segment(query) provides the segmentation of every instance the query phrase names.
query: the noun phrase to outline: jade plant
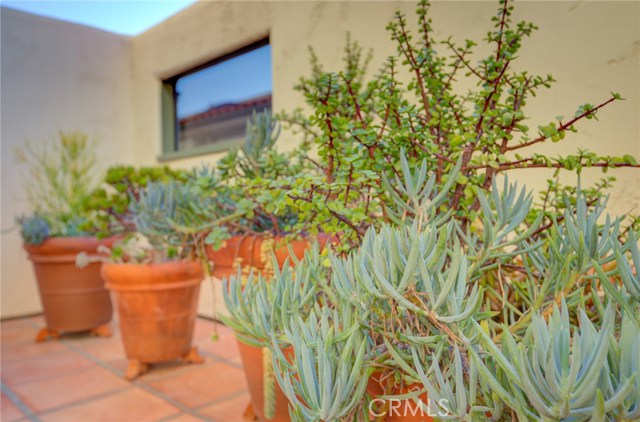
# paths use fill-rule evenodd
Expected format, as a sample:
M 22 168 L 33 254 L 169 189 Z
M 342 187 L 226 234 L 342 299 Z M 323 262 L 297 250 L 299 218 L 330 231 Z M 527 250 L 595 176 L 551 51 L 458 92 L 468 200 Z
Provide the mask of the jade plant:
M 215 232 L 224 231 L 224 224 L 243 215 L 241 211 L 230 212 L 213 196 L 196 183 L 197 179 L 190 178 L 183 182 L 170 181 L 166 182 L 152 182 L 139 192 L 137 198 L 132 198 L 129 208 L 136 233 L 143 236 L 149 244 L 149 255 L 155 262 L 170 259 L 201 259 L 205 263 L 205 255 L 204 248 L 207 237 L 219 236 Z
M 224 320 L 238 333 L 239 340 L 266 348 L 274 369 L 274 375 L 288 399 L 292 419 L 308 421 L 366 420 L 389 413 L 429 415 L 439 420 L 480 421 L 519 421 L 558 420 L 575 421 L 638 420 L 640 416 L 640 311 L 637 265 L 640 261 L 634 232 L 625 243 L 618 239 L 620 220 L 604 216 L 604 202 L 587 207 L 587 199 L 580 191 L 574 199 L 577 206 L 567 205 L 565 218 L 552 217 L 554 224 L 533 241 L 531 235 L 544 221 L 526 224 L 533 202 L 532 195 L 507 182 L 500 187 L 494 184 L 490 194 L 476 186 L 483 231 L 467 233 L 458 220 L 425 199 L 429 192 L 413 194 L 409 204 L 417 204 L 402 223 L 367 229 L 360 247 L 346 255 L 313 249 L 292 269 L 286 267 L 263 282 L 233 276 L 225 286 L 225 300 L 231 316 Z
M 127 219 L 127 234 L 117 241 L 111 249 L 102 248 L 103 252 L 108 252 L 106 257 L 89 258 L 86 254 L 80 254 L 76 262 L 78 266 L 84 266 L 92 259 L 123 263 L 130 262 L 149 263 L 188 259 L 202 261 L 205 271 L 208 267 L 204 250 L 206 238 L 219 231 L 224 232 L 224 224 L 233 219 L 241 217 L 241 211 L 230 212 L 199 183 L 201 179 L 192 175 L 183 180 L 150 181 L 129 197 L 126 211 Z
M 399 51 L 371 81 L 365 82 L 367 56 L 357 44 L 348 42 L 344 72 L 325 72 L 314 55 L 312 76 L 298 85 L 313 113 L 307 118 L 300 110 L 280 118 L 301 130 L 319 155 L 307 158 L 320 172 L 290 179 L 288 204 L 298 210 L 306 229 L 332 232 L 342 241 L 331 251 L 312 248 L 303 259 L 270 274 L 237 275 L 225 282 L 224 294 L 229 316 L 222 317 L 243 343 L 263 348 L 266 416 L 273 414 L 275 381 L 287 396 L 293 421 L 380 421 L 386 416 L 431 416 L 438 420 L 481 421 L 628 421 L 640 419 L 640 327 L 638 228 L 606 214 L 608 177 L 594 187 L 565 187 L 554 178 L 538 203 L 534 194 L 508 181 L 507 173 L 522 168 L 547 168 L 581 173 L 585 168 L 639 167 L 634 156 L 610 157 L 582 151 L 567 157 L 549 157 L 534 151 L 538 144 L 561 141 L 583 120 L 595 119 L 600 109 L 622 98 L 616 94 L 596 105 L 581 105 L 573 117 L 538 126 L 537 135 L 525 125 L 527 100 L 554 80 L 511 69 L 522 42 L 536 28 L 532 24 L 511 22 L 512 5 L 502 0 L 487 40 L 494 52 L 478 63 L 471 60 L 472 40 L 461 46 L 434 39 L 426 1 L 418 4 L 418 36 L 411 35 L 407 19 L 399 13 L 388 27 Z M 455 87 L 458 79 L 476 78 L 477 89 L 463 95 Z M 401 71 L 413 76 L 408 84 L 400 84 Z
M 388 210 L 394 209 L 393 196 L 400 193 L 394 183 L 384 184 L 385 179 L 393 182 L 400 172 L 400 157 L 404 150 L 410 167 L 420 166 L 425 160 L 430 174 L 435 176 L 434 194 L 446 192 L 442 208 L 450 210 L 466 229 L 475 222 L 480 208 L 477 189 L 488 193 L 496 177 L 521 169 L 554 169 L 555 173 L 536 207 L 530 209 L 529 224 L 539 215 L 544 215 L 543 231 L 552 226 L 552 218 L 564 214 L 564 194 L 576 189 L 559 183 L 557 175 L 562 171 L 579 174 L 587 168 L 599 168 L 606 173 L 610 168 L 640 167 L 633 155 L 609 156 L 581 149 L 572 155 L 551 157 L 539 148 L 546 143 L 562 142 L 585 120 L 597 120 L 599 111 L 623 99 L 617 92 L 597 103 L 580 105 L 573 114 L 530 127 L 527 106 L 528 101 L 556 82 L 551 75 L 537 75 L 514 66 L 520 56 L 522 43 L 537 29 L 533 23 L 512 21 L 513 6 L 506 0 L 501 0 L 497 13 L 491 18 L 493 26 L 483 41 L 491 52 L 480 60 L 474 56 L 475 40 L 457 43 L 451 38 L 437 39 L 429 14 L 429 3 L 423 0 L 418 4 L 415 23 L 399 12 L 387 28 L 397 50 L 373 77 L 368 78 L 367 65 L 371 57 L 355 42 L 347 41 L 343 70 L 336 72 L 324 69 L 318 57 L 312 52 L 312 75 L 300 79 L 297 89 L 303 94 L 310 113 L 298 110 L 278 117 L 304 136 L 305 141 L 315 146 L 318 158 L 308 158 L 319 171 L 292 180 L 288 201 L 299 213 L 302 226 L 311 220 L 317 223 L 314 229 L 337 234 L 345 251 L 360 243 L 368 227 L 392 223 Z M 596 186 L 582 188 L 588 206 L 595 205 L 613 181 L 607 175 Z M 473 90 L 462 89 L 470 83 L 476 83 Z M 570 110 L 559 110 L 554 114 L 565 114 Z
M 71 236 L 81 236 L 87 234 L 83 227 L 88 217 L 82 205 L 95 185 L 93 176 L 96 162 L 94 150 L 95 144 L 86 134 L 79 132 L 67 132 L 61 131 L 55 140 L 36 146 L 28 143 L 24 148 L 16 150 L 18 162 L 26 166 L 24 189 L 27 200 L 31 208 L 31 214 L 18 217 L 17 221 L 24 241 L 30 244 L 42 244 L 48 237 Z
M 229 224 L 230 232 L 236 234 L 259 233 L 269 233 L 275 235 L 286 235 L 291 233 L 293 228 L 299 221 L 298 214 L 285 201 L 288 185 L 291 178 L 300 177 L 311 172 L 310 164 L 306 159 L 308 147 L 306 143 L 289 152 L 277 151 L 276 145 L 280 132 L 280 127 L 272 117 L 270 109 L 254 114 L 248 119 L 244 144 L 240 147 L 232 150 L 217 163 L 218 177 L 229 194 L 229 200 L 247 211 L 243 217 Z M 301 224 L 299 232 L 305 231 Z
M 101 237 L 127 233 L 135 229 L 129 206 L 132 200 L 138 200 L 141 191 L 151 182 L 167 182 L 172 180 L 182 182 L 186 181 L 188 177 L 188 172 L 183 170 L 174 170 L 167 166 L 145 167 L 138 168 L 131 166 L 118 165 L 109 168 L 100 186 L 92 190 L 90 195 L 86 196 L 82 204 L 83 211 L 92 217 L 83 226 L 88 230 L 95 232 Z

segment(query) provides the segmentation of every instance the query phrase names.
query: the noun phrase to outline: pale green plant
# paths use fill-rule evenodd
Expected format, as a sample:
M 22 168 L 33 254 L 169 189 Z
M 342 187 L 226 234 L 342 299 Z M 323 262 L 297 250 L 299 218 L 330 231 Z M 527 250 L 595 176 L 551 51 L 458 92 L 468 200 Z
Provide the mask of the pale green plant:
M 162 182 L 152 182 L 139 192 L 137 197 L 131 199 L 129 208 L 136 231 L 147 238 L 154 254 L 158 260 L 203 257 L 205 241 L 212 231 L 221 230 L 224 223 L 240 216 L 243 212 L 229 212 L 221 207 L 215 197 L 210 195 L 198 186 L 195 179 L 191 179 L 184 183 L 179 183 L 174 181 Z
M 532 203 L 532 196 L 505 181 L 504 187 L 478 193 L 483 227 L 466 232 L 446 212 L 426 211 L 422 187 L 407 188 L 403 204 L 414 207 L 399 227 L 382 226 L 379 231 L 368 230 L 359 249 L 345 256 L 313 250 L 291 270 L 284 270 L 261 282 L 248 281 L 243 290 L 237 278 L 230 281 L 227 304 L 232 315 L 228 322 L 235 329 L 262 339 L 252 344 L 270 348 L 278 381 L 290 401 L 292 418 L 305 421 L 366 420 L 368 403 L 374 398 L 365 386 L 373 372 L 385 372 L 395 386 L 415 386 L 407 392 L 393 388 L 383 391 L 386 399 L 409 400 L 424 411 L 428 408 L 422 401 L 425 392 L 438 406 L 441 421 L 633 420 L 638 418 L 639 394 L 637 376 L 640 360 L 640 306 L 631 297 L 637 278 L 633 262 L 638 256 L 633 233 L 625 245 L 618 240 L 618 222 L 603 215 L 603 203 L 587 208 L 581 195 L 545 233 L 531 241 L 531 233 L 539 228 L 541 219 L 533 226 L 524 223 Z M 409 187 L 412 180 L 429 181 L 409 171 L 403 183 Z M 274 295 L 285 290 L 299 295 Z M 286 348 L 292 349 L 292 356 L 281 351 Z M 495 301 L 504 304 L 495 310 Z
M 624 256 L 624 249 L 619 246 L 616 247 L 615 254 L 621 279 L 630 295 L 634 298 L 636 302 L 640 303 L 640 273 L 637 272 L 640 267 L 640 253 L 636 236 L 632 233 L 630 233 L 626 246 L 630 253 L 632 261 L 632 265 Z
M 94 187 L 94 177 L 96 160 L 95 153 L 95 142 L 82 132 L 68 132 L 60 131 L 56 139 L 36 145 L 27 142 L 25 146 L 15 150 L 18 163 L 26 167 L 24 178 L 23 189 L 31 209 L 32 217 L 19 217 L 18 222 L 21 226 L 25 241 L 43 241 L 42 234 L 46 232 L 46 237 L 53 236 L 74 236 L 86 234 L 80 228 L 88 216 L 82 207 L 84 202 Z M 40 234 L 34 237 L 29 234 L 34 228 L 34 218 L 44 221 L 49 230 L 40 230 Z
M 640 330 L 635 321 L 625 315 L 616 330 L 615 324 L 615 310 L 607 306 L 599 328 L 589 318 L 583 310 L 579 310 L 579 329 L 573 329 L 566 302 L 562 301 L 561 308 L 555 307 L 548 322 L 540 315 L 535 316 L 523 339 L 518 342 L 507 332 L 500 351 L 491 339 L 478 329 L 483 344 L 510 380 L 507 387 L 526 397 L 528 402 L 540 419 L 552 421 L 559 420 L 585 421 L 590 420 L 634 420 L 640 417 L 639 405 L 640 393 L 637 379 L 640 368 Z M 482 365 L 482 359 L 472 350 L 475 361 Z M 487 377 L 491 377 L 490 372 L 484 368 Z M 492 383 L 498 383 L 494 377 Z

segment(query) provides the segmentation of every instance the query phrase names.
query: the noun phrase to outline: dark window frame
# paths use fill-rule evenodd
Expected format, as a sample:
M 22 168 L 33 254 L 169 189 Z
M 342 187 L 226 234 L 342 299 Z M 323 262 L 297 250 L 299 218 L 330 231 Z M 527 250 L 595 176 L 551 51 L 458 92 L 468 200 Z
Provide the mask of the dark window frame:
M 166 161 L 219 152 L 227 150 L 235 145 L 235 143 L 223 142 L 217 142 L 185 150 L 178 150 L 179 128 L 177 123 L 176 90 L 176 85 L 179 79 L 190 75 L 265 46 L 270 45 L 270 40 L 268 36 L 233 51 L 203 63 L 171 77 L 162 80 L 161 96 L 162 112 L 162 154 L 159 158 L 159 161 Z

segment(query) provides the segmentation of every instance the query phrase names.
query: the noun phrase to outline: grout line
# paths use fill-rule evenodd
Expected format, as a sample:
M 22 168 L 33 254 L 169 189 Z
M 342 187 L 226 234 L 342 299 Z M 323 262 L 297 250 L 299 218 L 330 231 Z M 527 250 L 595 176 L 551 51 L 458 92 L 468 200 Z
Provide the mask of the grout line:
M 208 420 L 187 405 L 185 405 L 160 391 L 138 380 L 134 380 L 129 382 L 130 384 L 138 387 L 142 390 L 154 396 L 159 398 L 183 412 L 204 420 Z M 98 359 L 73 345 L 69 344 L 67 345 L 77 353 L 93 361 L 103 368 L 122 378 L 122 374 L 110 365 Z
M 176 400 L 164 393 L 150 386 L 139 381 L 131 381 L 135 384 L 140 388 L 148 393 L 153 395 L 161 399 L 182 411 L 183 412 L 206 421 L 207 419 L 203 416 L 195 409 L 188 406 Z
M 248 389 L 246 390 L 241 390 L 229 395 L 217 398 L 217 399 L 210 401 L 202 405 L 200 405 L 194 408 L 198 411 L 202 410 L 203 408 L 230 400 L 234 399 L 248 393 Z M 250 396 L 248 397 L 249 401 L 250 401 Z
M 132 388 L 131 385 L 123 388 L 116 388 L 110 391 L 58 406 L 38 413 L 38 414 L 42 415 L 72 407 L 83 403 L 87 403 L 110 396 L 115 395 L 121 392 L 126 391 Z M 70 351 L 85 357 L 100 366 L 104 368 L 100 361 L 83 352 L 81 353 L 78 348 L 74 346 L 66 339 L 63 337 L 59 339 L 51 339 L 46 341 L 57 341 L 58 343 L 63 345 Z M 45 381 L 61 377 L 66 375 L 63 373 L 59 375 L 53 375 L 49 377 L 40 378 L 22 383 L 24 384 L 35 382 Z M 40 420 L 34 411 L 29 409 L 34 416 L 35 419 L 29 418 L 33 421 L 38 421 Z M 54 357 L 59 353 L 48 353 L 46 357 Z M 37 329 L 39 325 L 34 323 L 32 320 L 28 322 Z M 81 372 L 90 368 L 80 368 L 73 372 Z M 2 383 L 3 389 L 8 388 L 4 383 Z M 20 400 L 16 395 L 15 397 Z
M 221 357 L 215 354 L 205 350 L 199 350 L 199 353 L 202 355 L 210 358 L 217 363 L 222 363 L 233 367 L 239 369 L 243 369 L 242 365 L 238 363 L 232 361 L 226 358 Z
M 134 387 L 128 386 L 123 388 L 116 388 L 112 390 L 92 396 L 61 405 L 54 408 L 48 409 L 44 411 L 39 413 L 39 415 L 44 415 L 56 412 L 62 410 L 75 407 L 75 406 L 91 402 L 108 397 L 117 395 L 118 394 L 132 389 Z
M 180 412 L 175 414 L 174 414 L 156 421 L 154 422 L 169 422 L 176 418 L 184 413 Z M 199 415 L 194 414 L 190 415 L 193 416 L 201 420 L 206 422 L 210 422 L 210 420 L 203 417 Z
M 11 401 L 30 421 L 35 422 L 40 422 L 39 417 L 18 397 L 16 393 L 12 390 L 2 381 L 0 384 L 1 390 L 4 395 L 11 400 Z
M 159 421 L 169 421 L 182 413 L 186 413 L 204 421 L 210 421 L 198 411 L 202 408 L 229 400 L 247 392 L 243 390 L 214 400 L 194 408 L 185 405 L 162 392 L 139 380 L 129 381 L 129 387 L 117 388 L 112 391 L 62 405 L 45 411 L 40 414 L 48 414 L 84 403 L 87 403 L 120 393 L 131 389 L 135 386 L 177 408 L 180 411 Z M 121 378 L 122 374 L 113 366 L 72 344 L 73 338 L 62 338 L 54 341 L 58 341 L 71 351 L 93 362 L 102 368 Z M 2 381 L 2 391 L 31 422 L 40 422 L 39 416 L 24 403 L 6 384 Z M 205 350 L 199 350 L 200 354 L 210 358 L 215 363 L 222 363 L 242 370 L 242 365 Z M 199 316 L 197 317 L 224 326 L 221 322 L 205 317 Z M 168 374 L 153 381 L 159 381 L 170 378 L 173 374 Z M 33 321 L 27 321 L 35 328 L 40 328 L 40 324 Z M 193 370 L 197 370 L 198 365 L 187 365 L 193 366 Z M 48 379 L 55 378 L 55 376 L 45 378 Z
M 70 369 L 63 371 L 57 371 L 48 375 L 40 375 L 36 378 L 19 381 L 14 383 L 16 386 L 20 386 L 25 385 L 36 382 L 48 381 L 53 380 L 57 378 L 64 377 L 76 372 L 80 372 L 85 370 L 89 367 L 82 367 Z M 56 357 L 65 353 L 65 351 L 58 352 L 50 352 L 40 356 L 31 356 L 24 359 L 41 360 L 45 355 L 47 359 Z M 21 360 L 17 358 L 15 359 L 7 360 L 6 363 L 13 363 Z
M 168 416 L 160 419 L 154 422 L 166 422 L 171 421 L 171 419 L 175 418 L 181 415 L 183 413 L 179 411 L 178 413 L 175 413 Z

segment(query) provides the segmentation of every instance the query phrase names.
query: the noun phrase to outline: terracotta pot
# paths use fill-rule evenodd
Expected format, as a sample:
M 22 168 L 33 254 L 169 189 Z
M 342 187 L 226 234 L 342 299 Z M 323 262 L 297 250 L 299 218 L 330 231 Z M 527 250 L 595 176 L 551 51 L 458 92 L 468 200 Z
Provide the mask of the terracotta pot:
M 238 342 L 239 350 L 250 394 L 253 413 L 259 421 L 264 421 L 279 422 L 290 421 L 288 409 L 289 402 L 276 381 L 275 385 L 276 395 L 276 410 L 273 419 L 266 419 L 264 413 L 263 364 L 263 360 L 262 349 L 247 345 L 239 340 Z
M 125 351 L 130 363 L 126 377 L 132 379 L 148 370 L 148 364 L 173 360 L 178 358 L 191 362 L 201 362 L 202 360 L 191 346 L 193 331 L 196 315 L 200 285 L 204 277 L 201 264 L 195 261 L 178 261 L 158 264 L 124 264 L 104 263 L 102 270 L 102 275 L 107 283 L 106 287 L 115 293 L 118 315 Z
M 117 238 L 98 240 L 92 237 L 51 237 L 40 245 L 23 245 L 33 263 L 47 327 L 39 333 L 37 340 L 43 340 L 50 336 L 57 337 L 60 332 L 79 332 L 95 330 L 97 334 L 108 335 L 108 327 L 104 330 L 104 325 L 109 323 L 113 312 L 110 296 L 100 275 L 101 262 L 92 263 L 83 268 L 76 267 L 75 263 L 77 254 L 84 252 L 91 256 L 95 256 L 99 245 L 110 247 Z
M 436 414 L 438 409 L 431 409 L 431 415 L 421 409 L 416 402 L 410 399 L 399 401 L 393 401 L 377 399 L 376 415 L 371 416 L 381 415 L 377 420 L 383 420 L 389 422 L 431 422 L 434 420 L 432 416 Z M 399 386 L 394 384 L 394 375 L 387 372 L 377 371 L 370 377 L 367 388 L 367 392 L 375 401 L 378 396 L 387 395 L 398 395 L 405 394 L 416 389 L 422 389 L 422 386 L 414 385 L 401 385 Z M 429 404 L 427 394 L 423 393 L 419 397 L 424 404 Z
M 262 271 L 265 267 L 265 262 L 262 258 L 262 244 L 269 237 L 260 235 L 244 235 L 240 236 L 234 236 L 226 240 L 225 246 L 215 252 L 211 247 L 207 247 L 206 252 L 208 259 L 214 263 L 214 270 L 213 275 L 218 278 L 232 275 L 237 272 L 237 267 L 234 265 L 239 259 L 242 266 L 252 267 Z M 289 245 L 293 250 L 294 254 L 298 259 L 302 259 L 306 250 L 310 245 L 309 241 L 305 239 L 294 240 L 282 246 L 278 247 L 275 251 L 276 258 L 279 266 L 282 267 L 285 261 L 290 256 Z M 321 245 L 327 244 L 328 236 L 319 234 L 318 239 Z M 273 238 L 277 245 L 283 236 L 277 236 Z

